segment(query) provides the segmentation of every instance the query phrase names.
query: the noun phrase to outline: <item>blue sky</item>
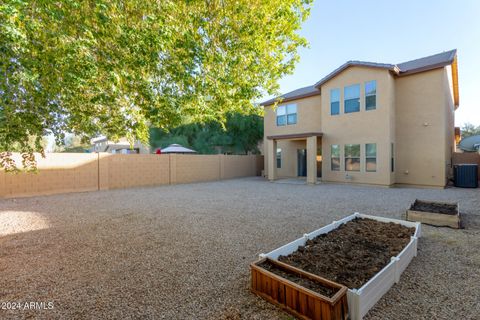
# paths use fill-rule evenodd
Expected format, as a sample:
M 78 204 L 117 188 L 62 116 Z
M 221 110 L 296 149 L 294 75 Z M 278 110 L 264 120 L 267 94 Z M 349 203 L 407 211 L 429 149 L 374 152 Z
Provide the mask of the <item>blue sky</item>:
M 341 0 L 333 1 L 315 0 L 311 13 L 300 32 L 310 42 L 310 48 L 300 49 L 300 61 L 297 65 L 293 74 L 284 77 L 280 82 L 280 91 L 284 93 L 304 86 L 311 85 L 348 60 L 360 60 L 389 63 L 398 63 L 453 49 L 458 49 L 460 106 L 456 113 L 456 126 L 469 122 L 480 126 L 480 0 L 401 0 L 394 1 L 382 0 Z

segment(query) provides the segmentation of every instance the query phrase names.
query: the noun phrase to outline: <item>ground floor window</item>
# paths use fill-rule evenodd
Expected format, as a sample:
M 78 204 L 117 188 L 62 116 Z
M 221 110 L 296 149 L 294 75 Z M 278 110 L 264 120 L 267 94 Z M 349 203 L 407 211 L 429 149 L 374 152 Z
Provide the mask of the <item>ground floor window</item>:
M 340 171 L 340 146 L 338 145 L 331 145 L 331 170 L 334 171 Z
M 360 171 L 360 144 L 346 144 L 345 147 L 345 170 L 348 171 Z
M 282 150 L 281 148 L 277 148 L 276 153 L 276 166 L 277 168 L 281 168 L 282 164 L 281 153 L 282 155 Z
M 370 143 L 365 145 L 366 162 L 365 163 L 366 171 L 369 172 L 375 172 L 377 169 L 377 145 L 374 143 Z

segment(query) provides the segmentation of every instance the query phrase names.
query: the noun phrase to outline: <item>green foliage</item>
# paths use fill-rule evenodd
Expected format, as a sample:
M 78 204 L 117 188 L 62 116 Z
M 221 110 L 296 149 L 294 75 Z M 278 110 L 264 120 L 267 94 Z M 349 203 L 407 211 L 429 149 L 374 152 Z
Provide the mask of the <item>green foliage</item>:
M 42 137 L 52 132 L 60 145 L 66 131 L 87 138 L 103 134 L 114 140 L 123 137 L 148 142 L 148 127 L 168 128 L 186 122 L 225 122 L 227 113 L 241 111 L 266 93 L 274 94 L 278 88 L 278 81 L 283 75 L 291 73 L 298 58 L 297 48 L 306 45 L 306 41 L 296 33 L 308 15 L 311 0 L 253 1 L 248 0 L 228 1 L 172 1 L 105 0 L 87 1 L 70 0 L 60 1 L 4 0 L 0 5 L 0 158 L 0 166 L 11 159 L 8 154 L 14 144 L 19 144 L 21 152 L 31 155 L 33 151 L 43 152 Z M 27 140 L 32 136 L 36 137 L 33 147 Z
M 461 135 L 462 139 L 465 138 L 470 137 L 468 136 L 480 135 L 480 125 L 478 126 L 476 126 L 470 123 L 465 123 L 461 128 Z
M 222 153 L 237 154 L 258 153 L 258 144 L 263 138 L 263 117 L 255 113 L 246 114 L 233 112 L 226 115 L 225 127 L 218 121 L 213 120 L 202 124 L 196 123 L 184 124 L 173 129 L 168 132 L 162 129 L 154 128 L 150 129 L 150 145 L 154 148 L 164 148 L 171 144 L 176 143 L 193 149 L 202 154 L 211 154 Z
M 83 153 L 87 152 L 88 149 L 90 149 L 90 145 L 84 141 L 83 141 L 82 137 L 69 134 L 71 135 L 66 135 L 61 145 L 55 145 L 53 152 L 72 153 Z

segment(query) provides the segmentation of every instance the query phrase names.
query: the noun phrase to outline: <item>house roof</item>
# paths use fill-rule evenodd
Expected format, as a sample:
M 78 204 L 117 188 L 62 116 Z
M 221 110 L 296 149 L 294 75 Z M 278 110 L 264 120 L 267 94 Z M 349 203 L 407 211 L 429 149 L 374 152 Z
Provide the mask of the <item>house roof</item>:
M 361 66 L 375 68 L 388 69 L 386 70 L 396 71 L 396 66 L 392 64 L 378 63 L 374 62 L 358 61 L 354 60 L 356 61 L 349 61 L 345 63 L 330 73 L 315 84 L 314 87 L 318 88 L 322 87 L 320 86 L 333 78 L 344 70 L 352 66 Z
M 397 64 L 397 65 L 400 70 L 400 75 L 410 74 L 434 69 L 446 66 L 452 64 L 456 56 L 456 49 L 452 50 L 429 56 L 405 62 Z
M 304 87 L 287 93 L 275 98 L 260 103 L 260 105 L 265 106 L 271 105 L 278 101 L 279 102 L 284 102 L 316 95 L 320 95 L 320 87 L 325 83 L 346 69 L 352 66 L 360 66 L 374 68 L 379 68 L 388 70 L 397 76 L 403 76 L 435 69 L 447 66 L 448 65 L 452 65 L 452 74 L 455 106 L 459 106 L 458 83 L 458 73 L 456 59 L 457 49 L 448 51 L 421 58 L 396 64 L 380 63 L 354 60 L 348 61 L 330 73 L 312 86 Z
M 320 94 L 320 90 L 319 90 L 313 86 L 308 86 L 306 87 L 300 88 L 282 95 L 278 97 L 274 98 L 271 99 L 261 103 L 260 105 L 264 106 L 273 104 L 277 101 L 281 100 L 283 102 L 287 102 L 293 100 L 312 96 Z

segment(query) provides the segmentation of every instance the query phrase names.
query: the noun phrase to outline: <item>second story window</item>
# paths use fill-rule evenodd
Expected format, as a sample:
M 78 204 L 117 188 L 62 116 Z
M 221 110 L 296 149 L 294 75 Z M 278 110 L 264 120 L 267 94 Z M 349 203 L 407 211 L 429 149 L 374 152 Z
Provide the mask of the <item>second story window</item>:
M 344 112 L 346 113 L 359 112 L 360 110 L 360 87 L 359 83 L 354 85 L 348 86 L 344 88 Z
M 340 112 L 340 89 L 333 89 L 331 90 L 330 91 L 330 99 L 331 115 L 338 115 Z
M 281 126 L 286 125 L 286 106 L 279 106 L 278 108 L 277 106 L 276 115 L 277 115 L 276 118 L 277 126 Z
M 370 110 L 375 110 L 376 108 L 376 81 L 374 80 L 365 83 L 365 108 L 367 111 Z
M 279 106 L 276 111 L 277 120 L 276 121 L 278 126 L 290 125 L 298 123 L 297 122 L 297 105 L 295 104 L 291 104 L 287 105 Z

